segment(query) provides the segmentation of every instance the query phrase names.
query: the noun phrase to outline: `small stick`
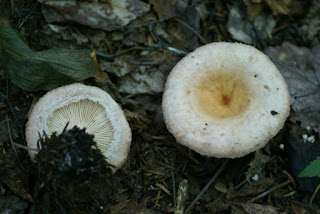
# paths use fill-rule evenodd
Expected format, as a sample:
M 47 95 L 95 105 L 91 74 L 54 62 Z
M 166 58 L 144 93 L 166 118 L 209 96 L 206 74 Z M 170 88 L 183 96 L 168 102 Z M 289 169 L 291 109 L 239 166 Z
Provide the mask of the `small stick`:
M 172 192 L 173 190 L 173 196 L 174 204 L 175 208 L 177 203 L 176 198 L 176 194 L 175 183 L 174 168 L 173 162 L 173 158 L 171 158 L 171 166 L 170 164 L 171 171 L 172 183 L 173 187 L 171 188 L 173 188 Z
M 236 191 L 238 189 L 246 183 L 248 182 L 247 179 L 245 179 L 242 181 L 237 185 L 235 187 Z
M 189 53 L 187 52 L 183 50 L 182 50 L 172 47 L 166 46 L 168 47 L 165 46 L 166 49 L 170 51 L 174 52 L 180 55 L 186 55 Z
M 159 62 L 155 61 L 139 61 L 129 60 L 128 62 L 135 65 L 148 65 L 146 66 L 155 65 L 159 65 Z
M 9 85 L 9 80 L 7 76 L 6 79 L 6 94 L 4 94 L 0 92 L 0 97 L 6 101 L 13 116 L 19 128 L 20 134 L 21 132 L 21 137 L 24 145 L 26 145 L 25 137 L 24 136 L 24 132 L 21 124 L 16 114 L 15 113 L 15 112 L 12 105 L 11 105 L 9 97 L 10 95 L 9 90 L 10 92 Z
M 163 184 L 157 183 L 156 186 L 158 187 L 162 190 L 167 194 L 170 196 L 171 196 L 171 195 L 170 191 L 166 188 L 164 187 L 166 186 L 161 185 Z
M 211 179 L 206 185 L 200 192 L 192 202 L 187 208 L 185 212 L 185 213 L 189 212 L 196 203 L 200 198 L 203 194 L 210 186 L 221 173 L 226 166 L 229 160 L 227 158 L 218 170 Z
M 185 203 L 187 199 L 188 195 L 188 180 L 184 179 L 183 181 L 179 183 L 178 191 L 177 196 L 177 202 L 176 209 L 174 213 L 175 214 L 183 214 L 184 212 Z
M 8 132 L 10 142 L 13 150 L 17 157 L 18 157 L 18 156 L 14 143 L 13 145 L 13 141 L 10 129 L 9 120 L 8 115 L 6 115 L 7 130 Z
M 135 25 L 131 25 L 117 26 L 107 26 L 95 25 L 91 27 L 96 28 L 100 28 L 106 30 L 113 30 L 130 29 L 134 29 L 148 26 L 149 25 L 150 25 L 163 22 L 173 18 L 176 16 L 170 16 L 168 17 L 160 18 L 160 19 L 143 23 Z
M 45 188 L 49 194 L 49 195 L 54 202 L 57 206 L 61 214 L 67 214 L 67 213 L 57 197 L 55 195 L 53 191 L 47 187 L 45 187 Z
M 38 152 L 41 151 L 39 149 L 31 148 L 27 146 L 22 145 L 14 142 L 11 143 L 16 147 L 29 151 L 30 150 Z
M 274 191 L 275 191 L 275 190 L 287 185 L 292 181 L 288 180 L 287 181 L 273 187 L 266 191 L 251 199 L 247 201 L 247 203 L 251 203 L 256 201 Z
M 180 19 L 179 18 L 175 18 L 176 22 L 177 21 L 186 27 L 190 30 L 197 36 L 198 36 L 201 41 L 205 44 L 209 43 L 197 32 L 197 31 L 188 24 L 183 21 Z
M 292 183 L 294 187 L 295 190 L 297 190 L 296 184 L 294 179 L 291 174 L 290 174 L 286 171 L 284 170 L 281 172 L 288 176 L 288 178 Z

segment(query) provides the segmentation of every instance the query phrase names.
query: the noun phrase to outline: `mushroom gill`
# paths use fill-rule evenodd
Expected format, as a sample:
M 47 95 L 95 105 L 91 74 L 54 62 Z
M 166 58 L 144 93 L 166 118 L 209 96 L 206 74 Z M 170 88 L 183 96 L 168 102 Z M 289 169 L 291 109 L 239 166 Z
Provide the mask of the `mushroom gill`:
M 107 115 L 103 106 L 97 102 L 94 102 L 88 99 L 84 99 L 77 102 L 73 102 L 66 106 L 56 109 L 49 118 L 47 122 L 48 130 L 50 135 L 55 132 L 60 134 L 68 122 L 68 129 L 78 126 L 80 128 L 86 128 L 86 132 L 94 135 L 94 141 L 97 143 L 98 147 L 103 153 L 108 150 L 110 144 L 113 138 L 113 133 L 114 133 L 112 125 Z

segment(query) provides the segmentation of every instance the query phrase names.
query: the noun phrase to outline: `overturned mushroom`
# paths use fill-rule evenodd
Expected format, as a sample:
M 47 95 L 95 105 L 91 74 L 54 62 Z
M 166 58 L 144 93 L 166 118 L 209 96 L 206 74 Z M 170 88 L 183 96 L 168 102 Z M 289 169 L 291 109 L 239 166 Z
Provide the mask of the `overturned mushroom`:
M 237 43 L 217 42 L 200 47 L 182 59 L 172 70 L 168 77 L 164 92 L 162 105 L 165 122 L 169 131 L 173 134 L 178 142 L 204 155 L 225 158 L 234 158 L 243 156 L 264 146 L 282 128 L 290 110 L 290 98 L 285 81 L 275 66 L 266 55 L 251 46 Z
M 26 126 L 26 140 L 30 148 L 37 148 L 37 143 L 39 139 L 39 134 L 45 133 L 49 135 L 55 132 L 61 133 L 68 122 L 68 130 L 76 126 L 80 128 L 86 128 L 86 132 L 94 135 L 94 140 L 101 151 L 107 159 L 108 163 L 115 166 L 114 171 L 121 167 L 125 161 L 130 148 L 131 138 L 131 131 L 122 110 L 119 106 L 111 97 L 108 93 L 96 87 L 76 83 L 54 89 L 43 96 L 35 105 L 28 119 Z M 33 158 L 36 153 L 34 150 L 29 150 L 29 155 Z

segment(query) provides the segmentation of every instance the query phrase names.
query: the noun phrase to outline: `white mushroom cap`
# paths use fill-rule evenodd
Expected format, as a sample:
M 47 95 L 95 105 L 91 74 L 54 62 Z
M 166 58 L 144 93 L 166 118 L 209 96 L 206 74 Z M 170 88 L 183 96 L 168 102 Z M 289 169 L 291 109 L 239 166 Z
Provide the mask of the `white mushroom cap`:
M 222 158 L 234 158 L 246 155 L 264 146 L 283 126 L 290 110 L 290 98 L 285 81 L 275 66 L 266 55 L 251 46 L 238 43 L 217 42 L 205 45 L 184 57 L 172 70 L 168 77 L 163 96 L 162 104 L 164 119 L 168 129 L 175 137 L 178 142 L 204 155 Z
M 123 112 L 119 106 L 108 93 L 99 88 L 77 83 L 57 88 L 47 93 L 35 104 L 26 124 L 26 140 L 29 147 L 36 149 L 39 138 L 39 132 L 42 136 L 44 131 L 49 136 L 54 132 L 61 133 L 68 122 L 69 122 L 67 129 L 72 129 L 75 125 L 81 128 L 86 128 L 86 132 L 94 135 L 94 140 L 99 148 L 107 159 L 108 163 L 114 166 L 114 172 L 123 165 L 126 159 L 130 148 L 131 140 L 131 131 Z M 29 150 L 29 155 L 33 158 L 37 152 L 33 150 Z

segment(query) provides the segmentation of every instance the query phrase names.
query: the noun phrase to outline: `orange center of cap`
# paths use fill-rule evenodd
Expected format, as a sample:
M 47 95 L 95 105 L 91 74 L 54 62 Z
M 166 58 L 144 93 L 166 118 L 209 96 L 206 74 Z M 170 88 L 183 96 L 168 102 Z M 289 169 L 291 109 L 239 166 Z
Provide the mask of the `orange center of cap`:
M 208 75 L 204 78 L 195 86 L 194 91 L 194 95 L 196 99 L 201 110 L 206 114 L 212 117 L 217 118 L 224 118 L 231 117 L 239 115 L 246 110 L 250 103 L 250 100 L 252 96 L 252 92 L 246 83 L 241 76 L 241 71 L 240 74 L 234 71 L 219 71 L 212 74 L 212 73 Z

